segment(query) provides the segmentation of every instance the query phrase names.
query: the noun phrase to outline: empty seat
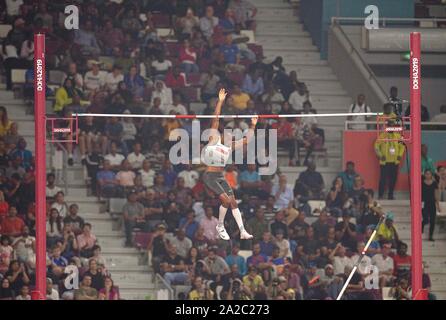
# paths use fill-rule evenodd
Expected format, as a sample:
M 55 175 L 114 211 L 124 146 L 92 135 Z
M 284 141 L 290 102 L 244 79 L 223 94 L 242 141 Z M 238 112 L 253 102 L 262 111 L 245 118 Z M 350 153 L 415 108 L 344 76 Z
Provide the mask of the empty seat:
M 59 70 L 50 70 L 49 73 L 49 84 L 53 84 L 59 86 L 60 86 L 65 75 L 65 73 Z

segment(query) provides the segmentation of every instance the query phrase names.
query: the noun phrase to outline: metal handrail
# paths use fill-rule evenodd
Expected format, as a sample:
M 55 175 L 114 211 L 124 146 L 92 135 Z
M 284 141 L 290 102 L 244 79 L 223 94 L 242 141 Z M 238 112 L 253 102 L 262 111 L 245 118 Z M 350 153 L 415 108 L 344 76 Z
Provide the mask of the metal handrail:
M 349 47 L 350 55 L 355 55 L 357 59 L 360 63 L 360 65 L 368 75 L 368 80 L 376 85 L 378 92 L 376 92 L 379 98 L 380 97 L 384 100 L 388 100 L 388 96 L 387 96 L 386 92 L 377 79 L 373 71 L 370 67 L 362 57 L 352 42 L 346 34 L 339 24 L 333 24 L 333 29 L 335 28 L 339 31 L 346 42 L 348 43 Z
M 174 291 L 173 289 L 159 273 L 156 273 L 155 286 L 155 293 L 158 289 L 158 280 L 162 283 L 166 290 L 167 288 L 169 295 L 169 300 L 174 300 Z
M 346 120 L 344 126 L 344 130 L 347 131 L 357 131 L 359 130 L 351 129 L 350 130 L 349 125 L 356 124 L 362 124 L 370 126 L 370 125 L 374 125 L 375 127 L 378 125 L 376 121 L 360 121 L 350 120 Z M 433 126 L 446 126 L 446 122 L 421 122 L 421 125 L 426 127 Z M 370 128 L 364 130 L 376 130 L 376 128 L 374 129 L 368 129 Z M 410 125 L 410 123 L 406 123 L 405 125 Z M 352 116 L 354 116 L 354 113 L 352 113 Z

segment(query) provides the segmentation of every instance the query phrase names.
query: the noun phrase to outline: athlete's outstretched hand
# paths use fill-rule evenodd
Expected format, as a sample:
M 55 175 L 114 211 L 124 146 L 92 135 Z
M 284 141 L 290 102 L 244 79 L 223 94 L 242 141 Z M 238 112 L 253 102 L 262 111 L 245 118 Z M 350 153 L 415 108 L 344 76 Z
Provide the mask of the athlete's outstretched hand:
M 251 125 L 255 127 L 258 121 L 258 116 L 255 116 L 251 118 Z
M 219 101 L 223 102 L 225 100 L 227 93 L 225 89 L 223 88 L 221 89 L 220 90 L 218 96 L 219 97 Z

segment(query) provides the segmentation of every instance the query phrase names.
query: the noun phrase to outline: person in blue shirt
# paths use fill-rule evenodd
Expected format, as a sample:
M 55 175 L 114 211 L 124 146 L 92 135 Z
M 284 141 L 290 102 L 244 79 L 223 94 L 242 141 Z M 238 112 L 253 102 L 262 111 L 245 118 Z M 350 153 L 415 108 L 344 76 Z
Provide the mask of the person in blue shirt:
M 256 164 L 248 164 L 247 169 L 242 172 L 239 177 L 240 189 L 244 194 L 254 195 L 262 198 L 266 198 L 270 195 L 266 191 L 262 189 L 263 185 L 264 185 L 256 168 Z
M 143 78 L 138 74 L 138 70 L 137 66 L 133 65 L 135 66 L 131 66 L 129 73 L 124 76 L 124 83 L 126 84 L 127 88 L 127 89 L 131 91 L 134 97 L 143 97 L 144 93 L 145 83 Z
M 238 254 L 240 249 L 240 248 L 239 244 L 235 243 L 234 245 L 233 243 L 231 254 L 227 256 L 225 260 L 226 262 L 229 266 L 236 265 L 237 265 L 239 273 L 243 276 L 246 274 L 247 270 L 247 265 L 244 258 Z
M 30 169 L 32 165 L 32 156 L 33 158 L 31 151 L 30 151 L 26 149 L 27 145 L 26 141 L 24 138 L 20 138 L 17 145 L 16 149 L 12 151 L 11 156 L 12 160 L 18 157 L 22 159 L 22 165 L 26 171 L 27 170 Z
M 256 70 L 253 72 L 247 73 L 244 79 L 242 87 L 242 90 L 250 95 L 255 98 L 263 94 L 264 92 L 264 85 L 263 80 L 258 70 Z
M 267 256 L 272 256 L 273 250 L 275 246 L 274 242 L 273 244 L 271 233 L 268 231 L 267 231 L 263 233 L 262 240 L 260 243 L 261 251 L 261 253 Z
M 343 181 L 343 188 L 345 192 L 349 193 L 353 188 L 354 181 L 355 179 L 358 175 L 355 171 L 355 166 L 354 162 L 350 161 L 349 160 L 346 164 L 346 170 L 338 174 L 338 175 Z
M 198 230 L 199 224 L 195 219 L 195 214 L 194 210 L 189 210 L 186 214 L 186 216 L 180 219 L 179 226 L 179 228 L 184 230 L 186 235 L 189 239 L 193 239 L 196 232 Z
M 223 55 L 224 59 L 224 62 L 228 65 L 226 66 L 228 70 L 228 71 L 239 72 L 243 72 L 244 70 L 245 69 L 243 65 L 240 65 L 240 52 L 238 46 L 232 42 L 232 36 L 228 34 L 225 38 L 225 43 L 220 46 L 220 51 Z

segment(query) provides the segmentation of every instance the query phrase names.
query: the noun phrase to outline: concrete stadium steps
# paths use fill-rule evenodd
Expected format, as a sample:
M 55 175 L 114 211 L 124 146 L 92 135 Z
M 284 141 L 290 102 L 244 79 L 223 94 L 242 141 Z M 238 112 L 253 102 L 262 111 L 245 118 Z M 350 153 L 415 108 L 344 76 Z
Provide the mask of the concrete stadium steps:
M 282 35 L 288 35 L 307 36 L 307 35 L 304 29 L 303 25 L 300 25 L 296 28 L 289 28 L 288 24 L 283 23 L 279 23 L 273 22 L 266 21 L 268 22 L 263 22 L 259 24 L 259 25 L 256 29 L 256 33 L 258 34 L 262 34 L 264 35 L 270 33 L 276 33 Z
M 289 6 L 274 6 L 276 5 L 268 7 L 259 7 L 257 14 L 255 18 L 257 25 L 259 26 L 263 23 L 281 22 L 282 23 L 286 22 L 291 23 L 297 21 L 299 21 L 299 17 L 295 15 L 294 10 L 291 10 Z
M 284 48 L 285 49 L 293 49 L 298 51 L 299 48 L 305 47 L 313 49 L 313 44 L 312 40 L 309 36 L 293 37 L 280 37 L 280 35 L 263 35 L 257 32 L 256 37 L 256 42 L 262 45 L 264 51 L 264 55 L 271 49 L 276 50 Z M 286 61 L 283 62 L 286 64 Z

